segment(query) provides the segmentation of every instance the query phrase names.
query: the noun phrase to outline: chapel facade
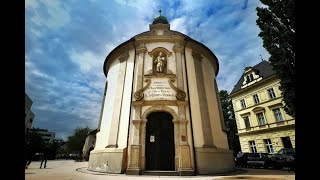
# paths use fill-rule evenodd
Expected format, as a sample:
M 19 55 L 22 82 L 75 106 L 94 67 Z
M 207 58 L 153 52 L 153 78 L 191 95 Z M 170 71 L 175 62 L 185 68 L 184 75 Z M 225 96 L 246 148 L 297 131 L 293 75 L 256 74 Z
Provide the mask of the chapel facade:
M 106 57 L 103 68 L 106 79 L 106 83 L 99 124 L 97 131 L 95 148 L 90 152 L 88 169 L 92 171 L 111 173 L 142 174 L 152 171 L 163 171 L 174 172 L 180 175 L 187 175 L 221 173 L 229 172 L 235 169 L 233 155 L 228 146 L 226 131 L 220 103 L 216 79 L 219 69 L 218 59 L 208 47 L 184 34 L 171 30 L 167 18 L 160 14 L 150 25 L 150 30 L 137 35 L 117 47 Z

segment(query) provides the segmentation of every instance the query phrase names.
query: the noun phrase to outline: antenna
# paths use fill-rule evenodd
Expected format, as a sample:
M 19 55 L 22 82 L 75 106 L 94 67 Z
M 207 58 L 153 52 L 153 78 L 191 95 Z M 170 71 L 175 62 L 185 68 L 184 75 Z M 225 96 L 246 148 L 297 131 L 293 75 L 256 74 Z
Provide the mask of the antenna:
M 261 61 L 264 61 L 261 55 L 260 53 Z

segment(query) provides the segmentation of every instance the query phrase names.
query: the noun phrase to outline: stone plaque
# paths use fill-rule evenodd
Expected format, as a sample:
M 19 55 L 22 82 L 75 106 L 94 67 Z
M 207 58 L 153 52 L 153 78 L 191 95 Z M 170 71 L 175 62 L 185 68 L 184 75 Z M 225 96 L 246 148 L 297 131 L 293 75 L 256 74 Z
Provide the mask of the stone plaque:
M 175 94 L 176 94 L 175 90 L 172 89 L 169 84 L 169 79 L 167 78 L 151 78 L 151 83 L 149 87 L 144 91 L 144 99 L 147 100 L 176 100 Z

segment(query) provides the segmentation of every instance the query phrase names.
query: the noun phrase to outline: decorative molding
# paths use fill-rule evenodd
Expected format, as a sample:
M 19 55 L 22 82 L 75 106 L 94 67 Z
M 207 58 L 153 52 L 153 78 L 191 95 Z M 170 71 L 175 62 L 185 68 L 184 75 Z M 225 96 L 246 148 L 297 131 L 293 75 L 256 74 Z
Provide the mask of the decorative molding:
M 176 92 L 176 97 L 179 101 L 180 100 L 184 101 L 186 97 L 186 93 L 182 90 L 174 86 L 172 82 L 176 81 L 175 80 L 175 78 L 170 78 L 168 81 L 171 88 L 175 90 L 177 93 Z
M 192 55 L 195 60 L 197 60 L 201 61 L 203 58 L 200 53 L 193 51 L 192 50 Z
M 168 56 L 166 57 L 170 57 L 172 54 L 172 52 L 171 52 L 165 48 L 161 47 L 156 47 L 158 48 L 155 48 L 151 51 L 147 53 L 151 56 L 149 57 L 153 57 L 154 54 L 161 51 L 162 52 L 166 52 L 164 53 Z
M 247 113 L 239 114 L 241 117 L 246 116 L 250 116 L 251 112 L 245 112 Z
M 254 107 L 252 111 L 255 112 L 261 111 L 265 111 L 265 108 L 263 107 L 255 107 L 255 109 Z
M 180 43 L 175 43 L 174 48 L 173 46 L 173 51 L 176 53 L 180 52 L 181 54 L 183 52 L 184 48 Z
M 190 121 L 187 120 L 185 119 L 173 119 L 173 123 L 186 124 Z
M 170 30 L 170 24 L 166 24 L 158 23 L 156 24 L 150 24 L 149 26 L 150 30 L 157 29 L 166 29 Z
M 117 148 L 119 146 L 116 144 L 114 145 L 108 145 L 104 148 Z
M 172 115 L 173 119 L 178 119 L 178 114 L 171 108 L 164 105 L 155 105 L 157 106 L 153 106 L 145 110 L 145 111 L 141 117 L 143 118 L 141 119 L 147 119 L 148 115 L 153 112 L 166 112 Z
M 144 92 L 143 94 L 144 90 L 145 90 L 150 86 L 151 82 L 147 77 L 145 80 L 146 83 L 147 81 L 147 85 L 141 89 L 135 92 L 134 94 L 134 98 L 138 101 L 142 100 L 144 97 Z
M 186 106 L 188 105 L 188 101 L 184 101 L 176 100 L 175 101 L 169 100 L 154 100 L 150 101 L 141 100 L 137 101 L 132 101 L 132 106 L 136 107 L 143 106 L 153 106 L 161 104 L 163 105 L 172 106 Z
M 133 119 L 132 122 L 134 124 L 146 123 L 147 121 L 147 119 Z
M 118 58 L 120 62 L 126 61 L 127 60 L 129 56 L 129 52 L 128 51 L 123 54 Z
M 284 106 L 282 102 L 278 102 L 280 103 L 273 104 L 268 106 L 269 109 L 273 109 L 279 107 L 283 108 L 283 106 Z M 273 99 L 272 98 L 272 100 L 273 100 Z
M 174 78 L 177 76 L 174 74 L 170 74 L 173 72 L 171 71 L 170 70 L 171 73 L 166 74 L 162 73 L 158 73 L 158 75 L 152 74 L 149 73 L 144 75 L 145 78 L 156 78 L 154 77 L 159 78 Z M 148 70 L 148 72 L 151 71 L 152 73 L 152 70 Z
M 143 53 L 147 52 L 147 49 L 145 45 L 143 44 L 145 43 L 141 43 L 136 49 L 137 52 L 139 53 Z

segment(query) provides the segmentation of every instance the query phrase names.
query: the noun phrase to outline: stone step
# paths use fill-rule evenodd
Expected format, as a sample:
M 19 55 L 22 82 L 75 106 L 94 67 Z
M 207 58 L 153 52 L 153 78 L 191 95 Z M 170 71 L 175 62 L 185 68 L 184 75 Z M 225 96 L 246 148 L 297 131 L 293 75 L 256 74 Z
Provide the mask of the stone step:
M 169 171 L 153 170 L 146 170 L 148 171 L 144 171 L 143 170 L 142 175 L 148 175 L 163 176 L 179 176 L 179 172 L 177 171 Z

